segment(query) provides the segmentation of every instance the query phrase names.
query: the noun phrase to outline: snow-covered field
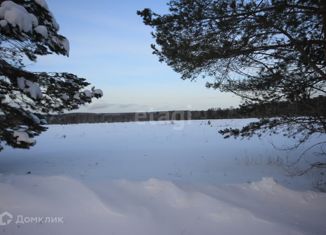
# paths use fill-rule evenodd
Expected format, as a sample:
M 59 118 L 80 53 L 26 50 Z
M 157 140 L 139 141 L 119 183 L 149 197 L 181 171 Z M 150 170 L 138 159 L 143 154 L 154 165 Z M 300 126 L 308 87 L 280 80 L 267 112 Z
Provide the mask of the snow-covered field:
M 295 161 L 305 148 L 315 142 L 326 138 L 317 136 L 304 146 L 292 151 L 286 151 L 278 149 L 294 143 L 280 135 L 246 140 L 224 139 L 217 133 L 218 129 L 230 126 L 240 126 L 250 120 L 215 120 L 209 125 L 207 121 L 138 123 L 124 123 L 54 126 L 37 139 L 37 145 L 30 150 L 19 150 L 7 149 L 0 153 L 0 234 L 132 234 L 166 235 L 181 234 L 310 234 L 326 234 L 326 194 L 316 191 L 315 187 L 321 178 L 320 172 L 312 172 L 302 176 L 293 176 L 296 167 L 301 167 L 316 160 L 312 153 L 308 154 L 289 172 L 286 166 Z

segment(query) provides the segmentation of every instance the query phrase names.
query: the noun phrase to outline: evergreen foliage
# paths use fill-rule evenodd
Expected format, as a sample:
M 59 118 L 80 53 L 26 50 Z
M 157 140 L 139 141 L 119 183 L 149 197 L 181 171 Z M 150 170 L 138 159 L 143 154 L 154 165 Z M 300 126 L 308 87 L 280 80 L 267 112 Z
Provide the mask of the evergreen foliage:
M 69 56 L 69 42 L 65 37 L 59 34 L 59 25 L 58 25 L 44 0 L 16 0 L 14 1 L 0 1 L 0 149 L 3 148 L 1 144 L 5 143 L 14 147 L 27 148 L 35 144 L 33 138 L 47 129 L 42 124 L 46 124 L 44 115 L 51 113 L 62 113 L 63 111 L 76 109 L 81 105 L 91 102 L 93 97 L 100 98 L 103 91 L 94 89 L 90 90 L 84 90 L 89 84 L 84 78 L 80 78 L 73 74 L 67 73 L 53 73 L 41 72 L 37 73 L 28 71 L 24 65 L 29 61 L 36 62 L 38 56 L 54 54 Z
M 315 102 L 317 98 L 321 99 L 325 97 L 326 87 L 326 2 L 322 0 L 172 0 L 168 2 L 170 12 L 160 15 L 147 8 L 138 12 L 145 24 L 153 28 L 152 34 L 156 41 L 152 46 L 154 54 L 158 56 L 160 61 L 165 63 L 181 75 L 182 79 L 196 79 L 201 76 L 215 79 L 207 83 L 207 87 L 217 89 L 224 92 L 231 92 L 243 98 L 244 106 L 248 107 L 261 105 L 265 107 L 281 102 L 300 104 L 300 109 L 307 115 L 299 118 L 295 115 L 284 113 L 280 117 L 272 118 L 264 118 L 241 129 L 227 129 L 220 132 L 226 136 L 240 136 L 247 137 L 267 131 L 274 131 L 280 128 L 288 129 L 287 136 L 293 136 L 300 133 L 302 143 L 314 133 L 326 133 L 326 109 L 324 105 L 318 106 Z

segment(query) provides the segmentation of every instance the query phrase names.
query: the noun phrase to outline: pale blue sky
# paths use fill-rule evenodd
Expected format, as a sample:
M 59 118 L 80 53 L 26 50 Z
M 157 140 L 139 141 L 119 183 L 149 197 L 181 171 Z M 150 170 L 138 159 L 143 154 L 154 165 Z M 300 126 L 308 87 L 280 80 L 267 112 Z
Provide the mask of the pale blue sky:
M 149 45 L 155 41 L 150 35 L 151 29 L 143 24 L 141 19 L 135 11 L 148 7 L 157 12 L 166 12 L 166 1 L 148 0 L 101 0 L 85 1 L 71 0 L 67 1 L 47 0 L 49 6 L 61 27 L 60 32 L 70 40 L 70 57 L 66 58 L 62 56 L 49 56 L 39 58 L 38 63 L 28 67 L 37 71 L 59 71 L 71 72 L 85 78 L 98 88 L 103 89 L 104 97 L 79 111 L 102 112 L 123 112 L 169 110 L 183 110 L 188 109 L 201 110 L 213 107 L 224 107 L 237 106 L 239 99 L 229 94 L 222 94 L 217 91 L 205 88 L 206 80 L 199 79 L 194 82 L 181 80 L 179 75 L 165 64 L 158 62 L 158 58 L 153 54 Z

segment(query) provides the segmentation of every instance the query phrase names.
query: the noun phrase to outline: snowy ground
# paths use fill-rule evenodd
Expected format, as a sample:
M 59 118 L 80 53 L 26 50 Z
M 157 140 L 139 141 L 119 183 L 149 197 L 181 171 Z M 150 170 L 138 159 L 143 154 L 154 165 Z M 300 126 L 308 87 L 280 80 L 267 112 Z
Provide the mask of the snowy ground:
M 60 126 L 51 126 L 48 132 L 39 137 L 37 145 L 30 150 L 17 150 L 7 149 L 0 153 L 0 234 L 148 234 L 152 235 L 197 234 L 326 234 L 326 194 L 316 191 L 315 187 L 321 178 L 320 172 L 309 173 L 304 176 L 291 176 L 286 168 L 310 144 L 325 138 L 319 136 L 299 149 L 292 151 L 285 151 L 277 149 L 290 145 L 291 141 L 280 136 L 266 137 L 259 139 L 244 140 L 224 139 L 217 133 L 217 129 L 236 125 L 241 126 L 249 120 L 217 120 L 208 125 L 208 121 L 104 124 Z M 308 154 L 297 167 L 315 160 L 312 154 Z

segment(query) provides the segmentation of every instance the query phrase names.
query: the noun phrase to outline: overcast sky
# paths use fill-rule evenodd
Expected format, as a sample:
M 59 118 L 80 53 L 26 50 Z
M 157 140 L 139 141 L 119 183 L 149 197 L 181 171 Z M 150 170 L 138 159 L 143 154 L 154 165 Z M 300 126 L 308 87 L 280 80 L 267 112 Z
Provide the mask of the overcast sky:
M 48 56 L 39 58 L 38 63 L 29 65 L 30 69 L 37 71 L 44 71 L 71 72 L 85 78 L 98 88 L 103 89 L 104 97 L 79 111 L 102 112 L 124 112 L 170 110 L 183 110 L 187 109 L 200 110 L 216 107 L 238 106 L 239 99 L 229 94 L 224 94 L 214 90 L 205 88 L 206 81 L 200 78 L 194 82 L 181 80 L 179 75 L 165 64 L 158 62 L 158 58 L 152 54 L 150 46 L 154 41 L 150 34 L 151 29 L 143 24 L 141 19 L 135 12 L 147 7 L 157 12 L 163 12 L 167 11 L 166 0 L 97 0 L 89 1 L 71 0 L 67 1 L 47 0 L 49 6 L 61 28 L 60 32 L 70 40 L 70 57 L 66 58 L 62 56 Z

